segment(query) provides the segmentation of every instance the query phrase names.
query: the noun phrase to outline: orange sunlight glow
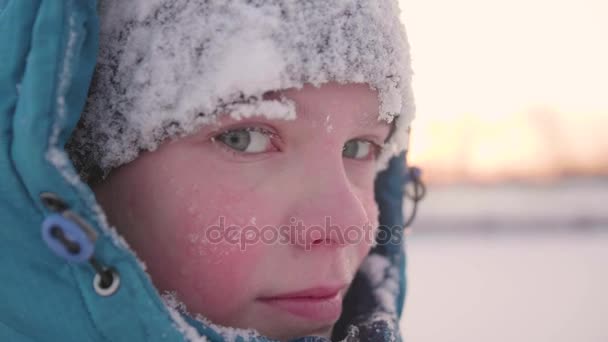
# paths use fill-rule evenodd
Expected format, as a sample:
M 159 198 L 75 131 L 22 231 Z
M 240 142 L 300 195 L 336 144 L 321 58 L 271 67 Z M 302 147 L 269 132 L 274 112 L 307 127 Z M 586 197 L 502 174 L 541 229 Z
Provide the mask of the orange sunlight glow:
M 487 182 L 509 179 L 548 180 L 570 174 L 608 174 L 608 136 L 603 131 L 608 125 L 608 26 L 605 16 L 608 11 L 608 2 L 601 0 L 515 0 L 509 1 L 487 0 L 400 0 L 403 20 L 407 28 L 412 50 L 417 117 L 413 125 L 410 158 L 411 164 L 423 166 L 427 180 L 434 182 L 472 181 Z

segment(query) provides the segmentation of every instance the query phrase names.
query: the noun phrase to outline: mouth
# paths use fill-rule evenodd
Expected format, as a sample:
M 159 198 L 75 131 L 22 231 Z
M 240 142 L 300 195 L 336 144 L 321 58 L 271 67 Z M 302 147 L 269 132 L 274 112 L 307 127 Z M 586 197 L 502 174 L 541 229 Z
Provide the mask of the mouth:
M 340 286 L 336 287 L 319 287 L 311 288 L 300 291 L 258 298 L 258 301 L 281 311 L 312 321 L 328 323 L 332 323 L 338 320 L 342 310 L 343 291 L 347 286 Z

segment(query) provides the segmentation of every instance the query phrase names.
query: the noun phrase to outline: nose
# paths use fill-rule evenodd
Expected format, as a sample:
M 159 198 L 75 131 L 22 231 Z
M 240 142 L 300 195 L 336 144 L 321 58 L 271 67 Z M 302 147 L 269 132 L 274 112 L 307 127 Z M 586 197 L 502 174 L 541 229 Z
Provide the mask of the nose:
M 377 211 L 366 208 L 364 194 L 349 182 L 342 165 L 313 170 L 309 168 L 306 176 L 293 181 L 298 183 L 297 187 L 289 195 L 290 204 L 287 211 L 287 217 L 283 217 L 283 222 L 287 222 L 290 228 L 289 233 L 290 243 L 294 246 L 308 250 L 319 248 L 340 248 L 350 245 L 365 243 L 371 244 L 374 239 L 374 224 L 378 217 L 369 217 L 373 215 L 377 216 Z

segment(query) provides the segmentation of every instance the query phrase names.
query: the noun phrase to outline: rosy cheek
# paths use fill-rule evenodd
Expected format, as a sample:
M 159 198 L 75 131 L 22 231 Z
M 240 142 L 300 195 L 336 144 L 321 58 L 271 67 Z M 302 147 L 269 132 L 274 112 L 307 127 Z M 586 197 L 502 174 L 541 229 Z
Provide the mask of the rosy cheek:
M 192 310 L 202 312 L 210 318 L 222 321 L 229 318 L 231 311 L 236 307 L 240 306 L 253 295 L 247 292 L 248 288 L 243 284 L 251 284 L 256 264 L 260 260 L 261 249 L 251 245 L 243 249 L 238 234 L 239 230 L 233 230 L 234 234 L 226 235 L 228 226 L 237 226 L 241 227 L 247 215 L 235 216 L 217 215 L 227 211 L 228 207 L 220 196 L 214 197 L 219 202 L 200 204 L 200 197 L 195 193 L 188 199 L 184 199 L 181 203 L 190 203 L 190 206 L 182 207 L 174 211 L 177 215 L 172 219 L 175 223 L 173 237 L 175 238 L 174 249 L 177 253 L 174 257 L 174 263 L 179 270 L 176 280 L 178 291 L 182 296 L 188 296 L 187 303 L 200 303 L 201 307 L 192 306 Z M 237 213 L 239 208 L 230 208 Z
M 217 242 L 210 242 L 204 238 L 198 239 L 191 239 L 192 235 L 186 230 L 181 238 L 177 240 L 177 253 L 172 260 L 176 270 L 172 272 L 175 279 L 169 280 L 184 302 L 188 304 L 188 309 L 195 313 L 200 313 L 216 322 L 230 322 L 240 308 L 244 308 L 256 295 L 255 289 L 250 285 L 255 282 L 253 275 L 260 258 L 260 250 L 250 246 L 243 251 L 238 244 L 229 243 L 225 241 Z M 184 226 L 188 226 L 187 222 L 182 222 Z M 197 226 L 197 231 L 201 230 Z
M 183 254 L 176 260 L 179 266 L 180 272 L 179 276 L 180 290 L 187 294 L 193 294 L 201 297 L 202 302 L 213 307 L 231 307 L 230 299 L 238 302 L 240 297 L 244 297 L 248 294 L 243 290 L 243 284 L 248 284 L 251 273 L 254 268 L 256 258 L 249 253 L 238 250 L 238 246 L 225 244 L 209 245 L 205 243 L 199 243 L 184 250 Z M 226 296 L 222 294 L 231 294 L 231 296 Z

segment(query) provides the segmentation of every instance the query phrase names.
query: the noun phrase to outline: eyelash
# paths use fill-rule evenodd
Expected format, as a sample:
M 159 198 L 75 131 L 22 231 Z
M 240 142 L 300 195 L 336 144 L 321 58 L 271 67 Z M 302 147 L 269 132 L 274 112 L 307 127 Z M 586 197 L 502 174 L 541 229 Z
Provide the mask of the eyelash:
M 222 142 L 220 138 L 223 134 L 227 134 L 232 132 L 245 131 L 253 131 L 261 133 L 265 135 L 270 139 L 270 143 L 277 151 L 281 151 L 280 144 L 280 140 L 279 135 L 275 133 L 270 129 L 264 127 L 256 126 L 245 126 L 243 127 L 236 127 L 223 130 L 220 132 L 216 132 L 210 139 L 213 143 L 226 152 L 231 154 L 234 158 L 249 159 L 259 159 L 260 155 L 266 154 L 265 152 L 255 153 L 250 153 L 239 151 L 233 148 Z
M 214 134 L 211 138 L 211 141 L 235 157 L 240 158 L 259 158 L 259 156 L 267 152 L 250 153 L 239 151 L 227 145 L 220 140 L 221 135 L 236 131 L 242 131 L 242 130 L 259 132 L 269 137 L 270 142 L 277 151 L 282 151 L 277 145 L 280 140 L 278 134 L 267 128 L 256 126 L 247 126 L 243 127 L 230 128 Z M 356 138 L 348 141 L 356 140 L 369 143 L 371 148 L 372 148 L 371 157 L 361 159 L 345 157 L 350 160 L 364 162 L 362 161 L 376 160 L 384 148 L 384 146 L 370 139 Z

